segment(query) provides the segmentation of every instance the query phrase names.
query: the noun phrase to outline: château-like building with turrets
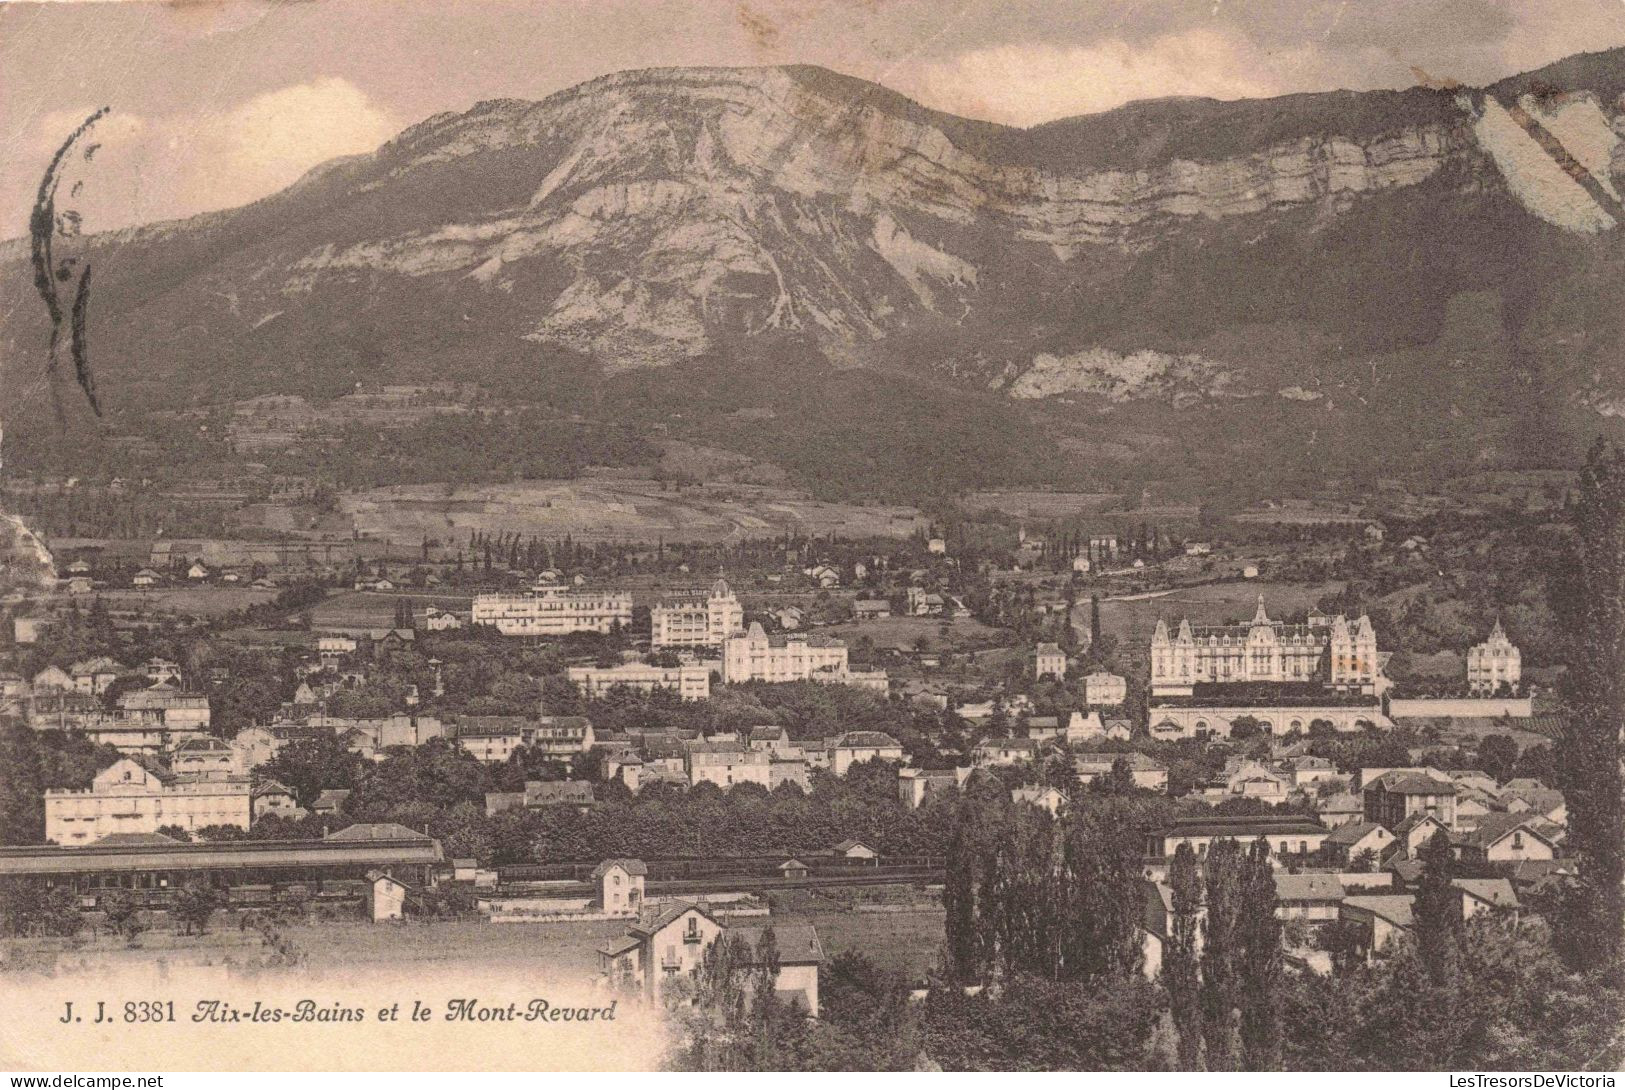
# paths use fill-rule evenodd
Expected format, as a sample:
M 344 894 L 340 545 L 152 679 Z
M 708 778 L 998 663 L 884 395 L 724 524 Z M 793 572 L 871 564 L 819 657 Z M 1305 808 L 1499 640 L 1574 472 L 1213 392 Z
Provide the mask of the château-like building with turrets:
M 1151 692 L 1153 696 L 1190 696 L 1196 684 L 1289 683 L 1320 683 L 1336 691 L 1376 695 L 1382 662 L 1374 630 L 1366 614 L 1354 620 L 1312 612 L 1305 624 L 1289 624 L 1269 618 L 1261 595 L 1254 618 L 1247 623 L 1226 625 L 1194 625 L 1182 618 L 1172 636 L 1165 621 L 1158 620 L 1151 644 Z

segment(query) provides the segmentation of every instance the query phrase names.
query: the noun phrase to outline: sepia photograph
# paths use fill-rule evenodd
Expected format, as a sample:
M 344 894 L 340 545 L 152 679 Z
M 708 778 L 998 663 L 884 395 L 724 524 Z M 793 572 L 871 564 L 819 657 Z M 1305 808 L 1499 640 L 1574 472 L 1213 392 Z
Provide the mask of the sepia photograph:
M 538 1073 L 647 1072 L 672 1081 L 750 1072 L 1090 1073 L 1114 1086 L 1314 1071 L 1339 1090 L 1376 1071 L 1415 1087 L 1611 1088 L 1625 1065 L 1625 0 L 0 0 L 0 1067 L 9 1089 L 235 1090 L 284 1072 L 338 1073 L 359 1090 L 415 1090 L 448 1071 L 529 1087 Z

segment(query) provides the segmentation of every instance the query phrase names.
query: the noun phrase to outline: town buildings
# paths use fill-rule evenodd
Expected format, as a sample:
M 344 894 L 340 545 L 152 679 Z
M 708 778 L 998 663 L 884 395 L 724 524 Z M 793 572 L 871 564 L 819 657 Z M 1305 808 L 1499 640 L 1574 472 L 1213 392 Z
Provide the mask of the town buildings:
M 597 906 L 608 915 L 637 915 L 643 904 L 648 867 L 641 859 L 617 858 L 604 861 L 592 871 L 590 878 L 598 887 Z
M 843 641 L 826 637 L 792 634 L 769 636 L 759 623 L 752 623 L 747 632 L 730 636 L 723 643 L 721 678 L 725 683 L 734 684 L 755 681 L 778 683 L 809 680 L 850 684 L 883 690 L 888 686 L 885 671 L 852 671 L 848 665 L 848 648 Z
M 1059 679 L 1064 678 L 1067 668 L 1067 655 L 1057 644 L 1051 642 L 1039 643 L 1034 654 L 1034 677 L 1041 679 L 1047 677 Z
M 176 826 L 189 832 L 218 824 L 247 830 L 252 822 L 250 783 L 247 777 L 206 773 L 181 775 L 127 756 L 98 773 L 89 789 L 50 789 L 44 795 L 47 840 L 63 846 L 85 846 L 111 834 L 156 833 L 161 827 Z
M 1151 644 L 1151 691 L 1153 696 L 1190 696 L 1198 683 L 1219 684 L 1317 682 L 1333 690 L 1377 695 L 1382 663 L 1371 621 L 1364 615 L 1354 620 L 1311 612 L 1306 623 L 1289 625 L 1269 618 L 1261 595 L 1253 619 L 1244 624 L 1195 626 L 1183 619 L 1172 634 L 1164 621 L 1158 620 Z
M 1136 788 L 1161 792 L 1166 792 L 1168 783 L 1168 766 L 1140 752 L 1094 752 L 1077 754 L 1074 758 L 1074 765 L 1077 777 L 1081 783 L 1088 784 L 1111 774 L 1120 762 Z
M 871 731 L 853 731 L 840 735 L 828 749 L 830 770 L 837 776 L 844 776 L 854 763 L 871 760 L 903 761 L 904 755 L 900 742 L 883 732 Z
M 633 600 L 630 594 L 601 591 L 578 591 L 551 582 L 539 582 L 527 593 L 491 593 L 475 595 L 470 618 L 473 624 L 490 625 L 506 636 L 539 637 L 557 637 L 579 632 L 608 633 L 617 627 L 626 627 L 632 622 Z
M 927 770 L 905 767 L 898 770 L 898 790 L 900 802 L 910 810 L 916 809 L 933 793 L 941 791 L 955 791 L 961 788 L 972 770 L 968 768 L 944 770 Z
M 704 783 L 711 783 L 724 790 L 740 783 L 754 783 L 768 789 L 772 789 L 772 756 L 768 751 L 750 749 L 738 742 L 696 743 L 689 744 L 685 761 L 690 787 Z
M 713 663 L 689 664 L 667 667 L 649 665 L 641 663 L 628 663 L 612 667 L 572 667 L 567 670 L 568 679 L 580 688 L 584 696 L 591 698 L 601 697 L 617 686 L 624 686 L 637 691 L 650 692 L 658 688 L 674 690 L 683 700 L 704 700 L 710 696 L 710 679 Z
M 1207 736 L 1230 737 L 1238 722 L 1250 722 L 1263 734 L 1307 733 L 1319 723 L 1343 734 L 1375 728 L 1390 729 L 1394 724 L 1375 699 L 1361 698 L 1332 703 L 1325 694 L 1265 693 L 1257 702 L 1229 700 L 1199 689 L 1195 696 L 1163 698 L 1148 709 L 1150 737 L 1160 741 Z
M 1125 704 L 1127 697 L 1127 682 L 1123 676 L 1102 670 L 1097 670 L 1084 677 L 1086 704 L 1092 707 L 1113 707 Z
M 1498 618 L 1490 635 L 1485 641 L 1469 649 L 1466 664 L 1466 679 L 1469 692 L 1492 695 L 1501 691 L 1503 686 L 1510 691 L 1516 691 L 1521 681 L 1521 651 L 1507 637 Z
M 1384 773 L 1365 785 L 1363 791 L 1365 820 L 1393 830 L 1414 814 L 1426 814 L 1435 818 L 1448 829 L 1455 828 L 1455 785 L 1447 780 L 1437 779 L 1424 773 L 1400 770 Z
M 743 628 L 743 609 L 737 597 L 724 579 L 718 578 L 706 595 L 679 598 L 662 602 L 651 608 L 651 646 L 656 649 L 675 648 L 718 648 L 729 635 Z
M 1229 839 L 1246 846 L 1262 838 L 1274 853 L 1306 855 L 1319 850 L 1330 832 L 1324 825 L 1301 817 L 1268 815 L 1237 817 L 1203 815 L 1174 819 L 1166 826 L 1150 835 L 1146 854 L 1153 859 L 1171 859 L 1181 845 L 1189 845 L 1199 858 L 1205 856 L 1214 842 Z
M 758 967 L 765 928 L 752 926 L 726 927 L 708 908 L 684 902 L 675 902 L 645 916 L 621 938 L 599 949 L 601 972 L 611 989 L 639 993 L 650 1003 L 656 1002 L 672 981 L 694 977 L 711 946 L 725 936 L 741 940 L 745 953 L 745 969 Z M 782 921 L 772 924 L 778 969 L 774 984 L 776 995 L 794 1002 L 815 1017 L 818 1011 L 818 969 L 824 957 L 816 929 L 810 924 Z

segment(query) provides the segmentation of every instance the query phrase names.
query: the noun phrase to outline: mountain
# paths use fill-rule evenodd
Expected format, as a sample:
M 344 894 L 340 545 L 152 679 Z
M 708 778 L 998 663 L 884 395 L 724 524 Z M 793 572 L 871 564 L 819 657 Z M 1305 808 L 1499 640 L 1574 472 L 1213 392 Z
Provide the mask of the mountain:
M 110 428 L 138 428 L 152 413 L 279 393 L 328 400 L 363 386 L 456 379 L 605 423 L 686 435 L 776 462 L 826 493 L 942 492 L 1011 483 L 1205 492 L 1216 477 L 1255 489 L 1313 487 L 1332 477 L 1562 464 L 1590 434 L 1625 421 L 1621 318 L 1625 311 L 1625 49 L 1574 57 L 1487 88 L 1315 94 L 1256 101 L 1158 100 L 1021 130 L 932 111 L 880 86 L 813 67 L 653 70 L 609 75 L 536 102 L 496 100 L 418 123 L 372 154 L 324 164 L 288 190 L 241 209 L 90 238 L 84 246 L 96 280 L 89 333 Z M 40 358 L 48 327 L 15 247 L 0 292 L 8 360 Z

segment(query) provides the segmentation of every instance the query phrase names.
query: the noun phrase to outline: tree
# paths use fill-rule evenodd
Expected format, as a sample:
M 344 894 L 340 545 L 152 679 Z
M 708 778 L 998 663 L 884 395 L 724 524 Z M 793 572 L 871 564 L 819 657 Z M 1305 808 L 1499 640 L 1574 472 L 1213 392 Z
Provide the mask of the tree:
M 1250 715 L 1242 715 L 1231 721 L 1230 738 L 1235 741 L 1246 741 L 1260 736 L 1263 730 L 1262 721 Z
M 1171 908 L 1168 943 L 1163 958 L 1162 979 L 1169 998 L 1170 1012 L 1177 1038 L 1178 1069 L 1188 1071 L 1200 1070 L 1202 1034 L 1199 957 L 1197 946 L 1203 890 L 1194 852 L 1188 843 L 1181 843 L 1170 866 Z
M 43 882 L 31 879 L 0 879 L 0 934 L 11 936 L 49 936 L 64 937 L 74 935 L 81 929 L 83 921 L 71 889 L 64 886 L 46 887 Z
M 324 789 L 353 788 L 363 763 L 362 759 L 339 742 L 335 731 L 325 730 L 293 741 L 281 748 L 273 759 L 260 767 L 259 774 L 282 783 L 293 791 L 300 805 L 308 807 Z
M 115 889 L 101 895 L 100 906 L 108 926 L 132 943 L 147 926 L 145 917 L 134 897 L 127 890 Z
M 205 881 L 196 881 L 187 884 L 179 891 L 172 911 L 175 918 L 185 925 L 185 934 L 206 934 L 208 921 L 219 906 L 221 899 L 218 891 Z
M 1236 1011 L 1240 997 L 1239 956 L 1242 903 L 1240 848 L 1233 839 L 1213 841 L 1206 859 L 1206 917 L 1204 922 L 1200 996 L 1202 1013 L 1202 1033 L 1208 1071 L 1235 1071 L 1237 1062 Z
M 1434 986 L 1454 988 L 1459 961 L 1462 919 L 1460 895 L 1451 882 L 1456 868 L 1448 835 L 1440 830 L 1427 840 L 1417 854 L 1423 868 L 1414 901 L 1415 939 L 1419 956 Z
M 1044 1070 L 1052 1071 L 1143 1070 L 1147 1067 L 1147 1048 L 1159 1009 L 1154 988 L 1138 976 L 1108 978 L 1087 985 L 1019 975 L 997 990 L 970 996 L 955 988 L 934 988 L 927 999 L 924 1012 L 926 1053 L 946 1070 L 991 1071 Z
M 1482 738 L 1478 744 L 1477 757 L 1480 767 L 1500 784 L 1512 778 L 1519 753 L 1518 744 L 1509 734 L 1491 734 Z
M 42 796 L 45 788 L 41 757 L 36 732 L 18 721 L 0 728 L 0 767 L 6 771 L 0 778 L 0 844 L 39 844 L 44 838 L 44 814 Z
M 1259 837 L 1249 849 L 1241 879 L 1241 912 L 1238 930 L 1242 960 L 1241 1017 L 1240 1026 L 1243 1066 L 1250 1071 L 1277 1070 L 1281 1069 L 1283 1033 L 1281 1007 L 1283 976 L 1280 923 L 1276 916 L 1277 893 L 1267 840 Z
M 1574 548 L 1563 580 L 1556 585 L 1556 611 L 1565 622 L 1569 641 L 1566 678 L 1570 723 L 1557 742 L 1557 754 L 1569 815 L 1569 849 L 1580 858 L 1578 882 L 1565 904 L 1560 941 L 1571 964 L 1600 966 L 1617 980 L 1621 970 L 1622 920 L 1625 916 L 1625 822 L 1620 765 L 1621 724 L 1625 722 L 1625 563 L 1625 451 L 1598 441 L 1589 453 L 1571 511 L 1575 532 Z

